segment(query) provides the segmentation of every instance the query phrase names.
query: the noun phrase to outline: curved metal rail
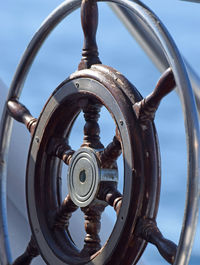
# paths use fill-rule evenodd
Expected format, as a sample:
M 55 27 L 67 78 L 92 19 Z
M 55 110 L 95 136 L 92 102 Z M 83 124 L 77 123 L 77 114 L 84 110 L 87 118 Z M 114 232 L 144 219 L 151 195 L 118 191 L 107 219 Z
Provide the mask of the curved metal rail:
M 183 108 L 187 141 L 188 163 L 188 184 L 185 214 L 179 246 L 175 262 L 176 265 L 188 264 L 190 254 L 196 226 L 197 222 L 199 203 L 199 144 L 200 140 L 199 131 L 199 127 L 195 102 L 192 90 L 183 61 L 172 39 L 164 26 L 156 16 L 144 5 L 140 1 L 132 2 L 128 0 L 112 0 L 111 2 L 118 4 L 131 10 L 135 16 L 139 18 L 142 24 L 148 24 L 153 35 L 163 51 L 170 66 L 172 67 L 178 88 L 179 94 Z M 20 94 L 27 75 L 36 55 L 46 38 L 56 26 L 62 20 L 73 11 L 80 6 L 81 0 L 67 0 L 51 13 L 49 17 L 45 20 L 27 48 L 22 58 L 12 82 L 8 98 L 18 98 Z M 0 218 L 0 234 L 3 235 L 0 239 L 0 245 L 1 251 L 0 260 L 2 264 L 11 264 L 11 256 L 7 229 L 6 206 L 6 165 L 12 127 L 12 120 L 7 111 L 7 104 L 5 104 L 3 115 L 1 122 L 0 141 L 0 190 L 1 194 L 0 201 L 1 212 L 5 213 Z
M 124 8 L 121 6 L 111 3 L 109 5 L 125 26 L 133 37 L 139 44 L 143 49 L 155 65 L 160 72 L 164 72 L 165 70 L 169 68 L 169 63 L 167 60 L 165 55 L 158 42 L 157 42 L 153 33 L 149 28 L 141 24 L 140 18 L 136 16 L 133 16 L 129 10 Z M 200 117 L 200 78 L 185 58 L 183 58 L 187 69 L 188 74 L 195 97 L 198 110 Z

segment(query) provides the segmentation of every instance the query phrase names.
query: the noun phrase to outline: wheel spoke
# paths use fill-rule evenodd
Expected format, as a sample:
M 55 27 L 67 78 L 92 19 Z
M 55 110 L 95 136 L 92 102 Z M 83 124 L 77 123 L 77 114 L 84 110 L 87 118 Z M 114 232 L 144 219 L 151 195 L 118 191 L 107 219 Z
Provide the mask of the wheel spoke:
M 106 205 L 104 204 L 94 204 L 96 205 L 91 205 L 87 207 L 81 209 L 84 213 L 85 222 L 85 226 L 86 236 L 84 240 L 85 243 L 83 248 L 81 252 L 81 255 L 86 256 L 90 256 L 94 254 L 98 251 L 99 251 L 101 247 L 99 233 L 101 227 L 101 223 L 100 221 L 102 212 L 104 211 Z
M 121 154 L 122 152 L 120 140 L 118 130 L 116 130 L 117 132 L 113 139 L 113 141 L 101 152 L 99 152 L 99 160 L 100 158 L 102 168 L 111 168 L 115 163 L 117 159 Z
M 67 196 L 61 205 L 56 215 L 54 226 L 55 227 L 64 228 L 66 229 L 69 225 L 69 220 L 72 214 L 72 213 L 78 209 L 78 206 L 75 205 L 71 199 L 69 195 L 67 195 Z
M 107 184 L 103 185 L 102 186 L 100 191 L 99 194 L 98 198 L 106 202 L 111 206 L 113 207 L 117 214 L 118 216 L 121 206 L 123 197 L 121 193 L 117 190 L 116 183 L 109 184 L 111 185 L 107 186 Z
M 82 109 L 84 113 L 84 116 L 86 123 L 84 127 L 84 141 L 82 145 L 82 147 L 90 147 L 96 149 L 103 149 L 104 147 L 100 140 L 99 133 L 100 135 L 100 128 L 98 122 L 101 105 L 91 100 L 85 99 L 84 99 L 80 101 L 79 104 Z
M 137 116 L 137 117 L 141 123 L 145 124 L 146 121 L 151 121 L 154 119 L 156 111 L 159 105 L 162 98 L 172 91 L 175 87 L 176 83 L 175 82 L 174 76 L 172 71 L 169 67 L 162 75 L 155 88 L 153 92 L 148 96 L 139 102 L 135 103 L 133 107 Z
M 55 138 L 51 139 L 48 150 L 48 154 L 53 155 L 59 158 L 67 165 L 69 165 L 71 159 L 75 151 L 71 149 L 71 148 L 68 144 L 66 140 L 67 139 L 58 138 Z
M 157 226 L 156 221 L 151 219 L 144 219 L 140 218 L 137 227 L 137 235 L 149 242 L 155 245 L 162 256 L 165 260 L 166 260 L 171 264 L 173 264 L 175 259 L 177 248 L 176 244 L 169 240 L 165 238 L 164 238 L 162 234 Z
M 34 259 L 33 258 L 38 256 L 39 254 L 39 252 L 34 239 L 33 236 L 32 236 L 26 249 L 24 253 L 15 260 L 12 265 L 28 265 L 32 263 L 30 262 Z
M 8 101 L 7 105 L 9 113 L 14 119 L 26 125 L 27 128 L 31 134 L 33 134 L 37 121 L 37 119 L 32 116 L 30 112 L 25 106 L 15 99 L 13 99 Z
M 97 64 L 101 63 L 99 58 L 98 55 L 98 50 L 96 42 L 96 34 L 98 22 L 98 8 L 97 4 L 95 0 L 84 0 L 82 1 L 81 10 L 81 19 L 82 27 L 84 35 L 84 43 L 82 53 L 82 58 L 78 68 L 80 70 L 90 68 L 92 64 Z

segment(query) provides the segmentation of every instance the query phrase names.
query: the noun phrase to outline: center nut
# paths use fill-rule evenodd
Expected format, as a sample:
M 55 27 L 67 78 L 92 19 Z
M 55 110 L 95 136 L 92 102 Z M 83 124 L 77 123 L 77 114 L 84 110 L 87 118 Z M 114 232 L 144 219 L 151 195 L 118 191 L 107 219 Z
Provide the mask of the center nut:
M 68 179 L 67 177 L 68 185 L 68 189 L 70 196 L 72 200 L 77 206 L 82 207 L 86 207 L 96 199 L 99 189 L 101 182 L 110 181 L 114 182 L 118 182 L 118 169 L 109 169 L 101 168 L 100 163 L 95 150 L 90 148 L 84 147 L 75 152 L 70 162 L 68 170 Z

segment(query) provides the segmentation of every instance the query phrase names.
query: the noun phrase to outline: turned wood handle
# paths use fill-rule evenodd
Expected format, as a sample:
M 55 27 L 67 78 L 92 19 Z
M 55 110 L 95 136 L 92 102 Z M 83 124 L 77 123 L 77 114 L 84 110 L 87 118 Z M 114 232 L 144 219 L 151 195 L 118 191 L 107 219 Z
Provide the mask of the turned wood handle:
M 176 244 L 169 240 L 165 238 L 164 238 L 160 232 L 155 232 L 150 235 L 149 236 L 149 242 L 155 245 L 157 248 L 159 252 L 165 259 L 166 260 L 171 264 L 173 264 L 175 259 L 177 248 Z
M 10 115 L 16 120 L 22 123 L 26 124 L 27 122 L 28 121 L 33 118 L 29 110 L 22 104 L 16 100 L 15 99 L 13 100 L 9 100 L 7 104 Z
M 141 218 L 138 223 L 137 228 L 137 235 L 156 246 L 159 252 L 165 260 L 169 262 L 171 264 L 173 264 L 175 259 L 177 248 L 176 244 L 169 240 L 165 238 L 164 238 L 162 234 L 157 226 L 156 221 L 152 219 L 145 219 Z
M 173 73 L 171 69 L 172 68 L 168 68 L 161 76 L 154 90 L 146 99 L 146 105 L 147 103 L 155 107 L 158 106 L 163 97 L 164 97 L 174 89 L 176 85 Z
M 32 236 L 28 245 L 24 253 L 15 260 L 12 264 L 13 265 L 30 265 L 32 260 L 39 255 L 39 252 L 34 239 L 33 236 Z
M 135 111 L 137 117 L 140 121 L 141 123 L 145 123 L 146 121 L 150 121 L 154 120 L 155 114 L 158 107 L 163 97 L 164 97 L 174 89 L 176 84 L 175 81 L 173 73 L 171 69 L 172 68 L 168 68 L 162 75 L 152 93 L 145 98 L 140 101 L 141 102 L 136 102 L 133 107 Z
M 82 58 L 78 68 L 80 70 L 90 68 L 93 64 L 97 64 L 101 63 L 101 62 L 98 56 L 98 49 L 96 41 L 96 35 L 98 23 L 98 7 L 96 1 L 97 0 L 82 0 L 81 9 L 81 22 L 84 35 L 84 43 L 82 53 Z
M 9 113 L 13 118 L 19 122 L 20 122 L 26 125 L 27 129 L 33 134 L 37 120 L 37 119 L 32 116 L 30 112 L 25 106 L 15 99 L 14 99 L 7 101 L 7 106 Z

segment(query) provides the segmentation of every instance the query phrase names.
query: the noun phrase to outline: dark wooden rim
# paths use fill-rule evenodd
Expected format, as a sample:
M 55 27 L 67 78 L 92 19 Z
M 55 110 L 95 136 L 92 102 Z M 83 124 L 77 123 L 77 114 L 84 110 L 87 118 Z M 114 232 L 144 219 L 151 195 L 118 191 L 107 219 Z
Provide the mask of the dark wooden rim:
M 153 124 L 147 134 L 142 132 L 137 122 L 132 106 L 134 100 L 139 101 L 141 98 L 136 90 L 128 81 L 125 87 L 129 87 L 129 91 L 132 95 L 132 100 L 130 100 L 127 90 L 112 78 L 111 75 L 106 75 L 103 70 L 92 69 L 80 71 L 71 76 L 68 80 L 64 81 L 53 94 L 48 101 L 42 112 L 33 137 L 29 153 L 27 169 L 27 201 L 29 216 L 32 231 L 42 255 L 48 264 L 127 264 L 135 263 L 141 254 L 145 245 L 144 241 L 137 237 L 134 233 L 135 227 L 138 217 L 145 216 L 151 217 L 155 215 L 157 207 L 159 188 L 159 174 L 153 163 L 158 162 L 157 143 Z M 61 231 L 56 231 L 52 236 L 50 213 L 55 211 L 59 203 L 57 191 L 57 181 L 52 177 L 53 173 L 58 176 L 59 166 L 59 160 L 47 154 L 49 140 L 53 135 L 60 137 L 68 134 L 74 119 L 80 110 L 75 103 L 83 95 L 87 97 L 93 97 L 99 100 L 112 114 L 114 118 L 122 139 L 125 172 L 124 183 L 124 190 L 122 206 L 112 233 L 108 241 L 91 262 L 87 259 L 79 258 L 77 252 L 70 239 Z M 145 164 L 149 164 L 149 171 L 146 170 Z M 116 71 L 110 69 L 110 73 L 116 74 Z M 148 150 L 150 153 L 150 157 L 145 155 Z M 55 98 L 60 104 L 55 104 Z M 106 71 L 106 67 L 101 66 Z M 152 143 L 148 143 L 149 138 Z M 149 201 L 149 196 L 153 197 Z M 70 103 L 70 107 L 66 105 Z

